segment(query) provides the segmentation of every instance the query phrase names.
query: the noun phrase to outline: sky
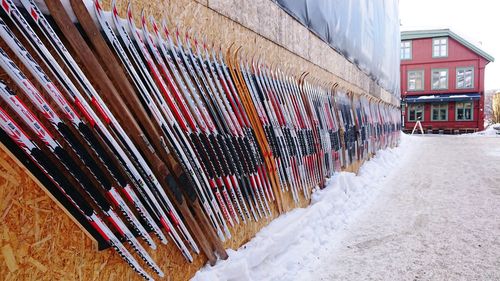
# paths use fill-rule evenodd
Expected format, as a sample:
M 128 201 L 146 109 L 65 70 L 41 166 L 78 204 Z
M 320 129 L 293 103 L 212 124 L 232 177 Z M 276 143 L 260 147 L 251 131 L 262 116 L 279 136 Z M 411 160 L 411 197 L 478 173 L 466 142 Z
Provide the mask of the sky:
M 401 30 L 443 28 L 449 28 L 462 37 L 479 47 L 484 51 L 494 57 L 496 62 L 489 63 L 486 67 L 485 82 L 485 90 L 494 89 L 500 89 L 500 1 L 491 0 L 399 0 Z

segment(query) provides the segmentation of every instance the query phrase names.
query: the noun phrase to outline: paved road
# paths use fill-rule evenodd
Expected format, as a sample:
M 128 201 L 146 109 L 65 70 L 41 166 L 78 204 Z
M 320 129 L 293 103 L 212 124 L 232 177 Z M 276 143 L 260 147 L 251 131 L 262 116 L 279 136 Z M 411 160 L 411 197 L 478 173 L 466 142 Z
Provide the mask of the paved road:
M 370 208 L 345 229 L 340 242 L 330 253 L 330 257 L 322 257 L 309 280 L 500 280 L 500 138 L 441 136 L 429 137 L 425 136 L 418 139 L 405 164 L 387 178 L 386 186 Z

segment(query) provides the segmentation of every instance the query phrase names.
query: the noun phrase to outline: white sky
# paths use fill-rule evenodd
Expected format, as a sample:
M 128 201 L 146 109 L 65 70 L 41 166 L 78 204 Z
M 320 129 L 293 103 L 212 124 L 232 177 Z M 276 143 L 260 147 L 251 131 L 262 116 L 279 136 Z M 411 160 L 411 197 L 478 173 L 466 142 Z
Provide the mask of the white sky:
M 485 90 L 494 89 L 500 89 L 500 1 L 491 0 L 399 0 L 401 30 L 416 29 L 449 28 L 456 33 L 477 46 L 495 58 L 495 62 L 489 63 L 486 68 L 485 83 Z

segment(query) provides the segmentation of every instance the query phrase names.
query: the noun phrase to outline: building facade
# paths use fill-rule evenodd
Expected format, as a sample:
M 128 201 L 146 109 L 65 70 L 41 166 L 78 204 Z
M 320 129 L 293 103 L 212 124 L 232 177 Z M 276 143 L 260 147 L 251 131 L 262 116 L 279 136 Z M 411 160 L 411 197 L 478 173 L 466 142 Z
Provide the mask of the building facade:
M 490 62 L 494 61 L 493 57 L 455 33 L 448 29 L 431 30 L 407 31 L 401 32 L 401 61 L 400 65 L 401 81 L 401 91 L 404 131 L 411 131 L 416 123 L 419 120 L 427 133 L 460 133 L 484 130 L 484 82 L 485 66 Z

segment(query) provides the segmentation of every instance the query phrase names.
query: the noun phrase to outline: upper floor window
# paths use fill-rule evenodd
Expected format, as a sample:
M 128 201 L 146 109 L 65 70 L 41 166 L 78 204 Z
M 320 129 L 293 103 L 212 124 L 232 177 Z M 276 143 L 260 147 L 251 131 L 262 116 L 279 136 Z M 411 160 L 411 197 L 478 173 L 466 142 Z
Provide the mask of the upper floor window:
M 456 120 L 459 121 L 472 121 L 473 119 L 473 103 L 471 102 L 456 102 L 456 107 L 455 105 L 456 111 Z
M 436 103 L 431 105 L 431 120 L 434 121 L 447 121 L 448 119 L 448 104 L 446 103 Z
M 448 89 L 448 69 L 433 69 L 432 72 L 432 89 L 435 90 L 439 90 Z
M 401 60 L 408 60 L 412 58 L 412 41 L 402 41 L 401 44 Z
M 424 71 L 422 70 L 410 70 L 407 77 L 408 82 L 407 89 L 409 91 L 420 91 L 424 90 Z
M 412 122 L 419 121 L 423 121 L 424 119 L 424 104 L 410 104 L 408 110 L 409 114 L 408 115 L 408 121 L 414 121 Z
M 446 38 L 434 38 L 433 41 L 433 57 L 447 57 L 448 55 L 448 39 Z
M 473 88 L 474 68 L 475 67 L 464 67 L 462 68 L 457 68 L 456 71 L 456 88 L 458 89 L 462 89 Z

